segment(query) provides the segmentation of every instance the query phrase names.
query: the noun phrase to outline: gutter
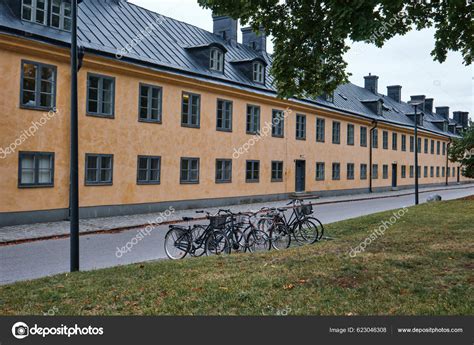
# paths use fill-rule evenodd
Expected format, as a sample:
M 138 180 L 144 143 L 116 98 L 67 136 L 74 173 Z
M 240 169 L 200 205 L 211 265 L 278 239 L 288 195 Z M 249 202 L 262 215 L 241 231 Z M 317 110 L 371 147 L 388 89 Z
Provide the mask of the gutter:
M 373 193 L 372 167 L 373 163 L 373 132 L 377 129 L 378 125 L 378 122 L 374 120 L 372 123 L 373 126 L 370 130 L 370 136 L 369 145 L 370 143 L 369 150 L 369 168 L 368 166 L 369 172 L 369 193 Z

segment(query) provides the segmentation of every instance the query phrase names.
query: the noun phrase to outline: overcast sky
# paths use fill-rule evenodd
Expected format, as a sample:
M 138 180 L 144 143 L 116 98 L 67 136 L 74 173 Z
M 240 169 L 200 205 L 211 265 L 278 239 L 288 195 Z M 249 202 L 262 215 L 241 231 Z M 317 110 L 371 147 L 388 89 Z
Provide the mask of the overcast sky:
M 411 95 L 423 94 L 430 98 L 434 98 L 434 106 L 450 106 L 451 116 L 454 110 L 469 111 L 472 119 L 474 114 L 473 101 L 473 83 L 472 66 L 465 67 L 462 63 L 462 56 L 458 53 L 450 52 L 446 61 L 442 64 L 434 62 L 430 54 L 434 46 L 434 30 L 424 30 L 419 32 L 414 31 L 402 37 L 397 37 L 387 42 L 383 48 L 379 49 L 374 46 L 360 43 L 355 44 L 345 57 L 348 64 L 348 72 L 353 73 L 349 80 L 355 84 L 363 86 L 363 77 L 369 73 L 379 76 L 379 92 L 386 94 L 386 85 L 402 85 L 402 100 L 408 101 Z M 195 0 L 128 0 L 131 2 L 169 17 L 186 22 L 207 30 L 212 31 L 212 20 L 211 11 L 202 9 Z M 270 39 L 268 45 L 270 52 L 272 48 Z M 241 37 L 239 33 L 239 42 L 241 42 Z

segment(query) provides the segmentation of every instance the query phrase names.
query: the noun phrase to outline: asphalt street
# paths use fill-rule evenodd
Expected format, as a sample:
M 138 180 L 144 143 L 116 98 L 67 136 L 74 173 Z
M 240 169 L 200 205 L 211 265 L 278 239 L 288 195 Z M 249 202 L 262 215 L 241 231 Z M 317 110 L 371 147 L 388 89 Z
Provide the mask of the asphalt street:
M 89 235 L 80 237 L 80 256 L 81 270 L 89 270 L 167 258 L 164 249 L 164 236 L 169 226 L 162 226 L 157 228 L 149 234 L 144 233 L 143 229 L 132 229 L 118 233 Z M 8 284 L 16 281 L 27 280 L 67 272 L 69 268 L 69 239 L 47 240 L 0 247 L 0 284 Z M 321 205 L 315 206 L 315 215 L 325 224 L 369 214 L 414 205 L 414 195 L 380 199 Z M 442 196 L 444 200 L 455 199 L 474 194 L 474 186 L 465 186 L 467 188 L 441 191 L 435 192 Z M 434 193 L 422 193 L 420 197 L 420 202 L 426 202 L 427 197 Z M 125 247 L 128 242 L 130 251 L 126 253 L 117 249 Z

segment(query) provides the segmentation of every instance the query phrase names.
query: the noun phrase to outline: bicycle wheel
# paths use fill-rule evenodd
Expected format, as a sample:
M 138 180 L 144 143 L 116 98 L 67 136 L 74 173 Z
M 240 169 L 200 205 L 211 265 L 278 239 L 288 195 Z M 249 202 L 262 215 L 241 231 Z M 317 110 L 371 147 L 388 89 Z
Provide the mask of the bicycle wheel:
M 164 245 L 165 247 L 165 251 L 168 257 L 173 260 L 183 259 L 189 252 L 191 248 L 191 244 L 192 240 L 188 230 L 180 228 L 171 228 L 167 233 L 165 237 L 165 241 Z
M 205 251 L 207 256 L 216 255 L 230 254 L 231 248 L 231 244 L 226 234 L 222 231 L 213 231 L 206 237 L 205 247 Z
M 316 242 L 319 238 L 319 234 L 318 229 L 316 224 L 306 218 L 299 221 L 294 225 L 293 230 L 293 235 L 296 241 L 301 244 L 311 244 Z
M 316 225 L 317 225 L 318 229 L 319 237 L 318 236 L 318 241 L 321 240 L 324 235 L 324 227 L 320 220 L 314 217 L 308 217 L 307 219 L 311 221 Z
M 203 236 L 204 233 L 206 229 L 205 227 L 197 225 L 198 226 L 193 227 L 192 232 L 191 230 L 192 240 L 192 246 L 193 250 L 190 252 L 191 256 L 195 257 L 199 257 L 205 254 L 205 236 Z
M 270 236 L 269 234 L 271 245 L 274 249 L 279 250 L 285 249 L 289 247 L 291 243 L 291 237 L 287 227 L 285 225 L 281 224 L 275 224 L 270 230 Z
M 246 242 L 246 247 L 248 251 L 252 253 L 255 252 L 261 252 L 270 250 L 271 247 L 270 242 L 269 236 L 264 232 L 259 230 L 253 229 L 254 230 L 250 231 L 247 237 Z

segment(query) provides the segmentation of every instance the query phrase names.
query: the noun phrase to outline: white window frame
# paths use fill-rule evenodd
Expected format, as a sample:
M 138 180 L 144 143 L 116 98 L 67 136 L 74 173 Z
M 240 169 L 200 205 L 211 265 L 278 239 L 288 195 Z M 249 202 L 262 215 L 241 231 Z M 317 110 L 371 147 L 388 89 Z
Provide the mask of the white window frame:
M 254 62 L 253 65 L 253 81 L 259 83 L 264 84 L 265 80 L 265 69 L 264 65 L 260 62 Z
M 71 26 L 69 29 L 64 27 L 66 26 L 64 24 L 66 19 L 70 19 L 69 20 L 71 24 L 69 25 L 72 25 L 72 12 L 71 3 L 63 0 L 54 0 L 50 0 L 51 4 L 50 5 L 50 26 L 54 28 L 61 29 L 59 30 L 71 31 Z M 60 12 L 59 14 L 53 13 L 53 4 L 55 1 L 59 1 L 60 3 L 59 8 L 60 6 Z M 59 27 L 55 26 L 53 26 L 53 15 L 58 16 L 59 16 Z M 68 5 L 71 7 L 69 8 L 71 15 L 69 16 L 65 16 L 66 5 Z
M 31 5 L 28 5 L 24 4 L 25 0 L 22 0 L 21 7 L 21 19 L 27 21 L 38 24 L 43 25 L 47 25 L 48 13 L 48 0 L 44 0 L 45 2 L 45 6 L 44 10 L 39 9 L 41 10 L 40 11 L 44 12 L 44 19 L 42 23 L 37 23 L 36 19 L 38 8 L 37 3 L 38 5 L 38 0 L 31 0 Z M 30 8 L 31 12 L 31 19 L 25 19 L 24 16 L 24 9 L 25 7 Z
M 222 72 L 223 72 L 224 68 L 224 54 L 221 49 L 216 48 L 212 48 L 210 52 L 210 69 L 215 71 Z

